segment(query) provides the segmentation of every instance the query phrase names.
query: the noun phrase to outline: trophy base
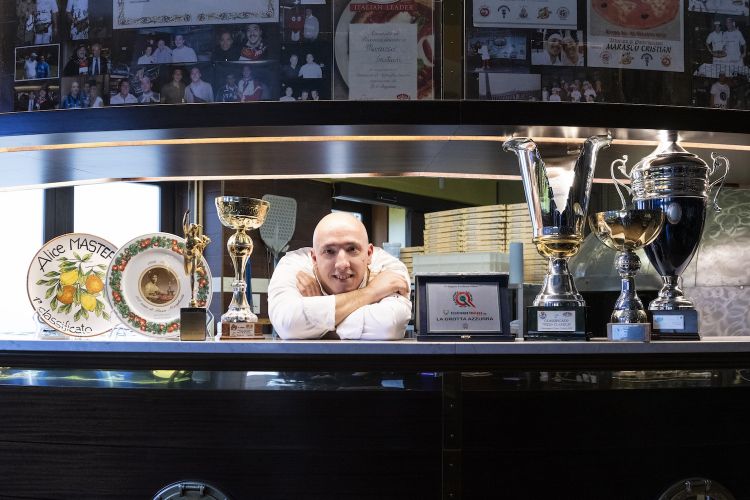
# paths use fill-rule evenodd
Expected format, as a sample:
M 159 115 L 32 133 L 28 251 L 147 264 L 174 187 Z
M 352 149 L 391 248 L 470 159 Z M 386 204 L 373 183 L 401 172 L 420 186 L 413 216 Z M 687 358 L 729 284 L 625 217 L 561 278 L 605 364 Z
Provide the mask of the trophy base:
M 683 310 L 658 310 L 648 311 L 653 325 L 651 339 L 655 340 L 696 341 L 702 340 L 701 339 L 698 329 L 698 311 L 691 309 L 685 309 Z
M 264 340 L 265 338 L 262 333 L 260 324 L 253 322 L 220 322 L 220 328 L 221 336 L 220 340 Z
M 610 341 L 622 341 L 645 342 L 649 342 L 651 338 L 651 323 L 607 323 L 607 339 Z
M 205 341 L 207 336 L 207 312 L 205 308 L 192 307 L 180 308 L 180 341 Z
M 590 334 L 586 328 L 587 306 L 567 307 L 554 307 L 532 306 L 526 308 L 526 319 L 524 331 L 524 339 L 532 341 L 537 340 L 559 340 L 563 341 L 576 340 L 589 340 Z

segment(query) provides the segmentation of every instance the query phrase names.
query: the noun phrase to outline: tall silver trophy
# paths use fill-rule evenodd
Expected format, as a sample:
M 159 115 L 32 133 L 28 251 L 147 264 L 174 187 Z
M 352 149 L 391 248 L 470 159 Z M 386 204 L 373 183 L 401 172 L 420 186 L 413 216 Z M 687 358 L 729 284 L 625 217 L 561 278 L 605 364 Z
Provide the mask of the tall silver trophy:
M 541 290 L 531 307 L 527 308 L 524 337 L 528 339 L 582 340 L 587 338 L 585 301 L 576 288 L 568 268 L 568 259 L 577 253 L 582 242 L 597 155 L 600 150 L 609 146 L 612 140 L 611 134 L 589 137 L 584 143 L 575 161 L 565 156 L 545 163 L 540 156 L 537 146 L 531 138 L 513 138 L 503 143 L 503 150 L 514 152 L 518 158 L 526 199 L 532 222 L 533 240 L 539 253 L 548 260 L 548 270 Z
M 656 150 L 636 164 L 629 173 L 623 165 L 621 172 L 630 178 L 633 204 L 636 209 L 659 210 L 663 212 L 666 220 L 662 231 L 652 243 L 644 248 L 647 257 L 662 278 L 663 285 L 656 299 L 649 304 L 653 326 L 652 339 L 685 340 L 699 340 L 698 315 L 693 303 L 685 297 L 679 285 L 680 277 L 696 252 L 701 239 L 708 205 L 712 190 L 716 188 L 711 203 L 716 211 L 721 211 L 716 200 L 728 172 L 729 166 L 728 158 L 711 153 L 712 162 L 710 166 L 696 155 L 688 152 L 678 144 L 679 139 L 677 131 L 667 131 Z

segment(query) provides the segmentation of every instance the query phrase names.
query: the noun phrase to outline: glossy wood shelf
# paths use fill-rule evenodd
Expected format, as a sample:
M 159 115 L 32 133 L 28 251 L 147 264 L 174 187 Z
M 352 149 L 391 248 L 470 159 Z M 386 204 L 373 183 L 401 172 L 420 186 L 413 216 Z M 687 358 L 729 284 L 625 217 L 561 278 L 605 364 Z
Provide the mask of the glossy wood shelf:
M 3 167 L 0 189 L 64 186 L 84 183 L 129 180 L 332 178 L 372 176 L 413 176 L 518 179 L 518 168 L 514 155 L 502 152 L 502 141 L 513 135 L 529 136 L 540 142 L 542 157 L 565 153 L 567 147 L 590 135 L 612 133 L 613 146 L 601 153 L 595 178 L 609 180 L 609 162 L 627 153 L 633 160 L 651 153 L 661 129 L 679 129 L 686 148 L 708 160 L 711 150 L 719 150 L 737 165 L 750 162 L 750 136 L 746 132 L 750 111 L 594 103 L 479 102 L 475 101 L 373 102 L 327 101 L 294 103 L 276 102 L 237 104 L 163 105 L 0 114 L 0 157 Z M 727 183 L 750 186 L 750 169 L 731 169 Z

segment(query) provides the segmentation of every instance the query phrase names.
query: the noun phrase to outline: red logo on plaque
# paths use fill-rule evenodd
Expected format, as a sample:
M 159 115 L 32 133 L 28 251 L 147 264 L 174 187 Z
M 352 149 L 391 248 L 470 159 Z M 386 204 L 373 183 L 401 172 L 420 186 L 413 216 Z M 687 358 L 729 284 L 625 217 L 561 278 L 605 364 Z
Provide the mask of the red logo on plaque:
M 453 298 L 454 303 L 459 307 L 466 307 L 477 308 L 473 302 L 473 298 L 471 293 L 467 291 L 458 291 L 454 293 Z

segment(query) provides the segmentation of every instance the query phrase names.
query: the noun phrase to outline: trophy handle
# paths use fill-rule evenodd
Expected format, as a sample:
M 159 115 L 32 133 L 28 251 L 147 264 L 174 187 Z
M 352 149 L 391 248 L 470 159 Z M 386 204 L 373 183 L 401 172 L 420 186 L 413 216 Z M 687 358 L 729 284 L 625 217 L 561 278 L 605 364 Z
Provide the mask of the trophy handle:
M 713 174 L 722 163 L 724 166 L 724 174 L 709 184 L 708 189 L 709 193 L 718 183 L 719 186 L 714 195 L 713 204 L 714 208 L 717 213 L 722 211 L 717 202 L 718 196 L 723 186 L 725 180 L 728 174 L 729 166 L 730 166 L 729 161 L 725 156 L 716 154 L 712 151 L 711 156 L 713 163 L 710 174 Z
M 624 183 L 616 177 L 615 170 L 615 166 L 618 165 L 617 170 L 629 179 L 630 176 L 626 168 L 626 163 L 628 159 L 628 155 L 623 155 L 623 157 L 615 160 L 611 163 L 611 177 L 615 184 L 617 191 L 622 203 L 622 211 L 628 207 L 622 192 L 621 187 L 625 189 L 628 194 L 632 196 L 632 188 Z

